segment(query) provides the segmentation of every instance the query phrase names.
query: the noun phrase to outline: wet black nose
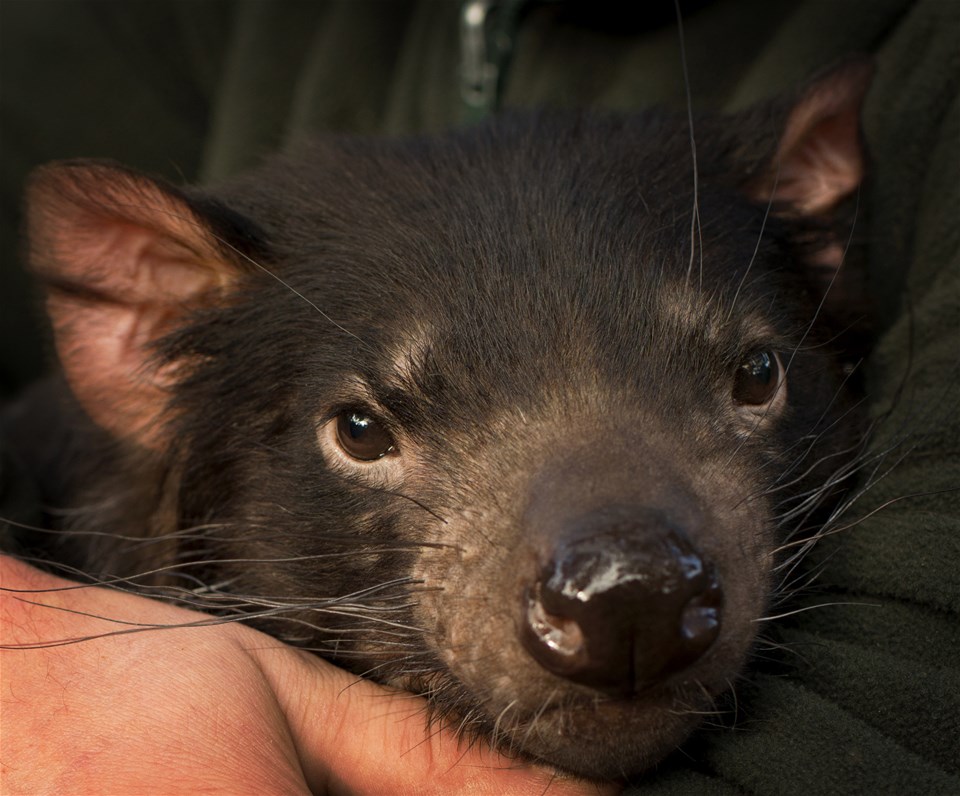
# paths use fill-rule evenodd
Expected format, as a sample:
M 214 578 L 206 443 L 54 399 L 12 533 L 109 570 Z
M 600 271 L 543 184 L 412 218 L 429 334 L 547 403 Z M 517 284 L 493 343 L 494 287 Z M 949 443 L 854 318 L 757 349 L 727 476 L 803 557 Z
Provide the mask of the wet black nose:
M 629 696 L 686 669 L 707 651 L 719 635 L 723 597 L 718 575 L 681 532 L 655 520 L 630 523 L 609 522 L 600 517 L 585 524 L 596 529 L 558 543 L 525 594 L 519 636 L 530 655 L 550 672 L 615 696 Z

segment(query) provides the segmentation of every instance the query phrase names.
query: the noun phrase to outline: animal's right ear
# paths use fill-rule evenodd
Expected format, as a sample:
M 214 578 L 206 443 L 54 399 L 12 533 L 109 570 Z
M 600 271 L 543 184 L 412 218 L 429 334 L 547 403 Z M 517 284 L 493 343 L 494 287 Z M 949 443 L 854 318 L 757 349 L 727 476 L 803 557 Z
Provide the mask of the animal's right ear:
M 74 161 L 43 167 L 32 173 L 27 190 L 28 262 L 47 289 L 46 305 L 52 322 L 57 352 L 67 379 L 77 399 L 95 422 L 118 437 L 130 439 L 155 450 L 167 444 L 160 420 L 164 412 L 177 363 L 159 364 L 154 345 L 192 312 L 223 298 L 240 272 L 212 227 L 177 189 L 117 166 L 91 161 Z

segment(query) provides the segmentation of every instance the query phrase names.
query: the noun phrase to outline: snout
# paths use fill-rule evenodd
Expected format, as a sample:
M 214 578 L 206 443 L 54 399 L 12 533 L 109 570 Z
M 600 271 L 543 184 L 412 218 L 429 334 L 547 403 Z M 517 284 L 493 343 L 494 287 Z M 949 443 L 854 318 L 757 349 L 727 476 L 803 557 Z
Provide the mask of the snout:
M 538 566 L 523 585 L 518 626 L 520 641 L 530 656 L 549 672 L 615 697 L 630 697 L 680 674 L 702 657 L 719 636 L 724 596 L 715 566 L 696 548 L 687 535 L 661 512 L 642 507 L 624 505 L 594 510 L 536 537 L 542 540 Z
M 529 456 L 492 490 L 482 510 L 443 526 L 444 539 L 457 540 L 457 547 L 439 546 L 424 557 L 416 575 L 426 586 L 419 601 L 424 623 L 438 629 L 439 654 L 459 692 L 473 695 L 497 742 L 567 769 L 606 778 L 652 765 L 684 740 L 744 667 L 766 601 L 771 543 L 764 504 L 743 499 L 747 473 L 736 465 L 681 446 L 651 424 L 636 424 L 637 430 L 601 437 L 612 444 L 570 445 L 568 439 L 555 439 L 542 456 Z

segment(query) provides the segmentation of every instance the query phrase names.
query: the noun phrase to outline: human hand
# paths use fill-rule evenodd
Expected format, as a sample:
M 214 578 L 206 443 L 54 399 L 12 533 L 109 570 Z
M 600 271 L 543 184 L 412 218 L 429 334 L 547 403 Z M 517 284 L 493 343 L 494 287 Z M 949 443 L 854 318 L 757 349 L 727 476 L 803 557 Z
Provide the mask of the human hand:
M 617 788 L 578 781 L 502 756 L 480 745 L 466 749 L 449 729 L 426 728 L 424 699 L 376 685 L 237 623 L 183 627 L 210 617 L 138 596 L 103 588 L 83 587 L 39 571 L 15 559 L 0 556 L 0 664 L 2 668 L 0 773 L 3 793 L 63 793 L 398 794 L 600 794 L 617 792 Z M 60 646 L 25 649 L 21 646 L 114 632 L 127 627 L 110 620 L 178 627 L 100 637 Z

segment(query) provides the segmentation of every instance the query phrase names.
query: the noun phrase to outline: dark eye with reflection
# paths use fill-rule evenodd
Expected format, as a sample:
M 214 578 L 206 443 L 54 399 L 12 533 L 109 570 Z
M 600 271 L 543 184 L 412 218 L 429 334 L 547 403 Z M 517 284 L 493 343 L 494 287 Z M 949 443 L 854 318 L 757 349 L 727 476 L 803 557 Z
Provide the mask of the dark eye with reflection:
M 376 461 L 396 449 L 392 437 L 380 422 L 359 410 L 348 410 L 340 413 L 337 419 L 336 433 L 339 445 L 352 458 L 362 461 Z
M 782 370 L 778 356 L 773 351 L 760 351 L 749 354 L 736 369 L 732 396 L 737 404 L 757 406 L 769 403 L 773 398 L 782 379 Z

